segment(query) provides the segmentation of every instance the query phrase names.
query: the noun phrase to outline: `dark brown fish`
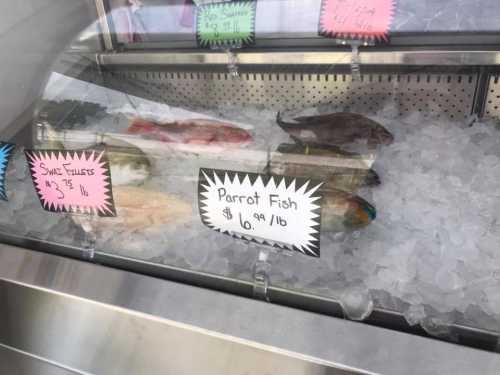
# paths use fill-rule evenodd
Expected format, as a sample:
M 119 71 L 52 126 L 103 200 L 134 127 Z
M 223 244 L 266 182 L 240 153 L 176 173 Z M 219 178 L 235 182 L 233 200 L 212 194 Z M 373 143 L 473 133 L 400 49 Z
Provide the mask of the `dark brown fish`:
M 321 206 L 321 232 L 332 232 L 336 233 L 362 229 L 371 223 L 376 217 L 376 211 L 375 207 L 361 197 L 340 190 L 332 189 L 322 191 L 323 195 Z
M 305 158 L 303 163 L 291 162 L 285 158 L 285 160 L 271 160 L 270 165 L 270 169 L 271 173 L 289 176 L 321 179 L 325 182 L 324 189 L 330 189 L 330 188 L 353 192 L 362 187 L 368 187 L 380 185 L 380 179 L 378 175 L 374 170 L 367 168 L 355 168 L 318 164 L 305 164 Z M 363 156 L 361 155 L 344 151 L 334 146 L 320 146 L 304 144 L 282 144 L 278 146 L 277 151 L 284 154 L 294 154 L 306 157 L 311 156 L 315 156 L 337 158 L 347 160 L 352 160 L 355 165 L 363 165 Z
M 312 144 L 335 145 L 340 145 L 352 143 L 358 141 L 365 141 L 370 145 L 387 145 L 392 143 L 394 138 L 392 134 L 380 124 L 362 115 L 353 113 L 341 112 L 337 113 L 312 116 L 303 116 L 294 118 L 291 122 L 285 122 L 279 112 L 277 116 L 277 124 L 284 130 L 297 142 L 306 142 Z

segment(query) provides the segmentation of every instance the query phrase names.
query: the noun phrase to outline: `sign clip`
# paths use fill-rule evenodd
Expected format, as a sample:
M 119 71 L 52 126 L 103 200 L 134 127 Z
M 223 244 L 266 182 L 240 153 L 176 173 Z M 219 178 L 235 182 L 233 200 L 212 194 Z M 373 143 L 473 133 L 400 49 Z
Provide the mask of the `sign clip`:
M 262 249 L 259 253 L 258 259 L 254 266 L 253 278 L 254 276 L 253 293 L 254 298 L 261 300 L 267 301 L 269 302 L 268 292 L 269 280 L 269 273 L 272 265 L 268 261 L 269 253 L 267 249 Z

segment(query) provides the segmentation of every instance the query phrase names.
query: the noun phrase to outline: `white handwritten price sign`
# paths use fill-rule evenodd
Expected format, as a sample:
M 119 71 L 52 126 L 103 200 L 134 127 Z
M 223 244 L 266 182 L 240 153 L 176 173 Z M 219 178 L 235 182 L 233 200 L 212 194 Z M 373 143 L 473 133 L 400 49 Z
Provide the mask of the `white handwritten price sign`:
M 207 226 L 217 231 L 238 238 L 291 250 L 295 250 L 310 256 L 319 257 L 320 251 L 321 194 L 319 189 L 322 183 L 306 179 L 210 169 L 201 168 L 199 174 L 198 195 L 201 220 Z
M 55 212 L 70 212 L 103 216 L 116 216 L 112 192 L 110 170 L 108 161 L 104 151 L 27 150 L 25 152 L 30 169 L 33 182 L 43 208 L 48 211 Z

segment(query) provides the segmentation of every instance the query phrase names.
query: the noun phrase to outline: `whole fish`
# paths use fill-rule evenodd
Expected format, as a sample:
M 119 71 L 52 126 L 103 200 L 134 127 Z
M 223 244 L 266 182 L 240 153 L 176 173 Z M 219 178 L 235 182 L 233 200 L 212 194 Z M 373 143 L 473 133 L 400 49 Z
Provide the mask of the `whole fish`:
M 128 129 L 128 133 L 133 134 L 144 134 L 164 142 L 207 145 L 231 143 L 236 144 L 246 143 L 252 140 L 250 135 L 246 130 L 239 128 L 232 124 L 208 119 L 197 119 L 183 120 L 167 123 L 157 123 L 152 121 L 141 119 L 133 119 Z
M 367 187 L 376 186 L 381 183 L 378 175 L 373 169 L 365 168 L 355 168 L 343 167 L 332 165 L 297 163 L 286 160 L 271 160 L 270 165 L 270 169 L 271 173 L 284 175 L 288 176 L 310 178 L 317 178 L 324 181 L 324 189 L 333 188 L 353 192 L 362 187 Z M 326 146 L 302 144 L 279 144 L 277 151 L 284 154 L 290 154 L 303 155 L 304 157 L 315 156 L 337 158 L 345 160 L 352 160 L 357 165 L 364 165 L 363 155 L 356 154 L 344 151 L 335 146 Z
M 365 141 L 370 145 L 387 145 L 392 143 L 394 139 L 393 135 L 380 124 L 362 115 L 353 113 L 341 112 L 340 113 L 326 114 L 322 115 L 295 117 L 292 122 L 285 122 L 279 112 L 277 116 L 277 124 L 292 137 L 297 142 L 305 142 L 317 144 L 332 145 L 340 145 L 352 143 L 358 141 Z
M 332 189 L 322 190 L 323 196 L 321 206 L 321 232 L 332 232 L 336 233 L 362 229 L 371 223 L 376 217 L 376 211 L 375 207 L 362 198 L 340 190 Z
M 94 149 L 105 149 L 109 162 L 112 182 L 113 186 L 130 185 L 139 185 L 145 182 L 152 174 L 152 163 L 145 153 L 139 148 L 125 141 L 108 137 L 105 144 L 99 145 Z

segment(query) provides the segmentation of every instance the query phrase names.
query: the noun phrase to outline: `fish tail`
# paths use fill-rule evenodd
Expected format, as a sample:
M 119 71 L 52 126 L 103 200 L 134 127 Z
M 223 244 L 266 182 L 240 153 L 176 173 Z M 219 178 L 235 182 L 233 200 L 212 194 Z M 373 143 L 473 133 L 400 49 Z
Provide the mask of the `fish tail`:
M 276 121 L 279 126 L 284 130 L 286 130 L 289 128 L 291 128 L 299 126 L 301 124 L 289 123 L 283 120 L 281 113 L 282 112 L 278 112 L 277 115 Z
M 281 113 L 282 112 L 278 111 L 276 119 L 277 124 L 281 127 L 286 127 L 286 125 L 283 121 L 282 118 Z
M 154 132 L 156 128 L 155 124 L 149 121 L 137 118 L 136 118 L 134 119 L 133 119 L 131 124 L 128 129 L 128 133 L 134 134 L 143 133 L 150 133 Z

